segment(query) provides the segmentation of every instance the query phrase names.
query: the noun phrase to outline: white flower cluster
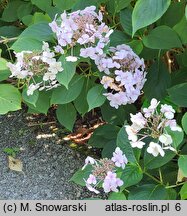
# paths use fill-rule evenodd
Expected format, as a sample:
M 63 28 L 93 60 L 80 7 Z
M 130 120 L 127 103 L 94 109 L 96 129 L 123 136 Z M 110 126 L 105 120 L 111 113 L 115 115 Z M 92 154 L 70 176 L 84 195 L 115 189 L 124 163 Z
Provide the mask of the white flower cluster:
M 117 178 L 117 174 L 114 172 L 117 170 L 115 169 L 121 167 L 123 170 L 128 162 L 127 158 L 126 157 L 120 149 L 121 148 L 117 147 L 111 159 L 102 159 L 98 161 L 93 158 L 88 156 L 85 161 L 85 164 L 82 169 L 84 169 L 88 164 L 92 164 L 93 169 L 92 173 L 89 176 L 87 180 L 84 179 L 87 188 L 91 191 L 97 193 L 95 194 L 101 193 L 96 188 L 97 186 L 102 185 L 102 187 L 105 193 L 107 193 L 111 191 L 118 192 L 118 187 L 122 186 L 123 185 L 123 181 L 119 178 Z
M 48 43 L 44 42 L 43 41 L 42 52 L 23 51 L 19 53 L 15 53 L 15 55 L 17 59 L 15 64 L 10 63 L 6 63 L 9 68 L 11 72 L 11 76 L 9 77 L 15 77 L 19 79 L 26 79 L 28 83 L 28 86 L 27 95 L 33 95 L 33 92 L 37 89 L 41 90 L 46 89 L 51 90 L 49 89 L 54 88 L 59 85 L 57 79 L 56 81 L 56 77 L 57 73 L 63 71 L 63 69 L 61 63 L 56 61 L 54 52 L 50 51 Z M 41 77 L 42 75 L 42 79 L 38 82 L 36 82 L 36 77 Z
M 50 25 L 51 29 L 55 33 L 57 38 L 58 44 L 55 48 L 56 51 L 62 53 L 64 52 L 63 48 L 69 46 L 73 51 L 72 47 L 78 44 L 82 45 L 85 47 L 80 49 L 80 56 L 84 58 L 91 58 L 95 63 L 97 67 L 100 72 L 104 72 L 108 76 L 103 76 L 101 83 L 104 87 L 104 88 L 110 90 L 105 95 L 110 102 L 111 106 L 117 109 L 120 105 L 124 105 L 128 104 L 135 102 L 140 94 L 144 84 L 146 80 L 145 77 L 146 75 L 144 61 L 137 56 L 128 45 L 119 45 L 116 47 L 107 47 L 110 41 L 109 37 L 113 32 L 103 21 L 103 17 L 101 12 L 97 13 L 95 12 L 96 8 L 95 6 L 90 6 L 83 10 L 79 10 L 72 13 L 68 13 L 64 12 L 59 19 L 55 19 Z M 75 61 L 78 59 L 73 54 L 66 60 Z
M 162 157 L 165 155 L 165 151 L 163 151 L 168 149 L 172 151 L 176 151 L 172 146 L 173 141 L 171 136 L 167 133 L 167 129 L 165 128 L 169 127 L 172 131 L 182 131 L 182 130 L 177 124 L 175 119 L 173 119 L 174 117 L 175 110 L 170 105 L 164 104 L 163 103 L 160 107 L 160 111 L 158 108 L 159 103 L 156 99 L 152 99 L 151 102 L 150 106 L 147 108 L 143 108 L 142 112 L 140 112 L 135 115 L 131 114 L 131 120 L 132 124 L 130 127 L 129 125 L 125 126 L 127 134 L 128 134 L 128 138 L 130 141 L 130 143 L 133 148 L 137 147 L 137 148 L 141 149 L 147 144 L 143 141 L 148 137 L 150 137 L 155 140 L 151 142 L 150 141 L 148 148 L 147 147 L 147 152 L 151 154 L 155 157 L 159 155 L 159 153 Z

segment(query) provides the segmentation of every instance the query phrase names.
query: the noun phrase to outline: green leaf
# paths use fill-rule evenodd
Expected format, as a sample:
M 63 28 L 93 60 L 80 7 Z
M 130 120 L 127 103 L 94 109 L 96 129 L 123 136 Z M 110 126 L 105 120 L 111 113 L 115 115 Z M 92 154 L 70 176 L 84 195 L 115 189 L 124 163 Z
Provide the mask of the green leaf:
M 0 57 L 0 71 L 5 70 L 9 69 L 7 67 L 7 61 L 3 58 Z
M 23 92 L 22 93 L 22 97 L 24 101 L 34 106 L 36 106 L 36 103 L 38 99 L 39 95 L 39 91 L 38 90 L 34 91 L 33 95 L 28 96 L 27 93 L 27 88 L 24 88 Z
M 147 169 L 153 169 L 158 168 L 164 165 L 170 161 L 171 161 L 174 156 L 176 155 L 173 151 L 169 150 L 165 150 L 165 154 L 164 157 L 160 156 L 160 155 L 156 157 L 154 157 L 154 156 L 150 154 L 145 151 L 144 158 L 144 167 Z
M 21 109 L 21 95 L 18 89 L 9 84 L 0 84 L 0 114 L 5 114 L 9 112 L 10 111 L 15 111 Z
M 186 112 L 183 117 L 182 120 L 182 126 L 186 134 L 187 134 L 187 112 Z
M 34 13 L 34 14 L 32 18 L 33 25 L 34 24 L 39 23 L 43 22 L 42 23 L 46 22 L 47 23 L 51 22 L 52 20 L 48 14 L 44 14 L 39 12 L 38 12 Z
M 79 185 L 84 186 L 85 186 L 85 182 L 84 179 L 87 180 L 89 176 L 90 175 L 92 170 L 92 166 L 91 165 L 87 165 L 84 170 L 80 169 L 74 174 L 70 180 L 71 181 L 72 181 Z
M 104 148 L 105 144 L 106 146 L 108 142 L 109 144 L 109 139 L 105 138 L 101 136 L 98 136 L 95 132 L 95 130 L 88 142 L 88 146 L 89 145 L 93 147 L 100 148 Z
M 53 4 L 63 11 L 66 10 L 68 10 L 72 8 L 77 1 L 78 0 L 67 0 L 69 1 L 65 0 L 66 1 L 58 0 L 53 0 Z
M 39 96 L 37 102 L 36 102 L 34 107 L 32 104 L 28 104 L 26 101 L 26 103 L 32 111 L 36 111 L 34 112 L 39 113 L 47 114 L 48 110 L 50 106 L 51 91 L 44 91 L 46 90 L 39 92 Z
M 173 28 L 178 34 L 179 35 L 181 40 L 183 44 L 186 44 L 187 42 L 187 21 L 185 15 L 180 22 L 176 24 Z
M 182 143 L 184 136 L 184 135 L 183 131 L 173 131 L 168 127 L 167 126 L 166 130 L 168 134 L 172 137 L 173 143 L 172 141 L 172 146 L 176 149 L 178 149 L 180 144 Z
M 0 27 L 0 36 L 3 36 L 8 38 L 15 37 L 16 37 L 22 32 L 21 29 L 15 26 L 4 26 Z
M 130 163 L 131 164 L 127 164 L 125 168 L 120 177 L 121 180 L 123 180 L 124 184 L 121 188 L 121 192 L 122 191 L 126 188 L 130 186 L 135 185 L 141 181 L 143 176 L 143 171 L 142 173 L 141 167 L 136 164 Z
M 40 50 L 42 49 L 42 42 L 39 41 L 35 39 L 26 37 L 22 37 L 18 39 L 11 47 L 11 49 L 17 52 L 25 51 L 29 51 Z
M 187 93 L 186 95 L 187 89 L 187 83 L 181 83 L 183 84 L 176 85 L 172 87 L 167 90 L 169 94 L 171 101 L 177 105 L 183 107 L 187 107 Z
M 32 12 L 33 6 L 32 4 L 28 2 L 27 4 L 21 4 L 17 11 L 18 17 L 20 20 L 25 16 L 30 14 Z
M 6 80 L 11 74 L 9 70 L 0 70 L 0 82 Z
M 129 5 L 132 0 L 109 0 L 107 6 L 108 10 L 110 13 L 115 15 L 116 13 L 121 12 L 119 11 L 125 8 Z
M 173 86 L 184 83 L 185 82 L 187 82 L 187 72 L 186 68 L 183 68 L 183 69 L 176 71 L 174 72 L 176 73 L 172 73 L 171 76 L 171 86 Z
M 29 26 L 34 24 L 33 19 L 33 15 L 27 15 L 23 17 L 22 16 L 22 21 L 24 25 Z
M 57 88 L 53 90 L 51 101 L 51 104 L 66 104 L 71 102 L 76 99 L 79 95 L 82 89 L 84 82 L 84 77 L 75 74 L 75 75 L 72 79 L 69 84 L 69 88 L 67 89 L 63 86 Z
M 182 200 L 186 200 L 187 198 L 187 183 L 185 183 L 182 187 L 180 191 L 180 195 Z
M 19 52 L 25 50 L 41 50 L 42 45 L 42 41 L 48 41 L 53 40 L 53 34 L 51 29 L 48 24 L 49 23 L 39 23 L 32 25 L 25 29 L 21 34 L 16 42 L 12 45 L 11 49 L 16 50 L 14 51 Z
M 131 36 L 132 34 L 132 9 L 128 8 L 126 8 L 120 11 L 120 22 L 125 32 L 126 33 Z
M 169 188 L 168 190 L 167 188 L 167 193 L 168 195 L 167 200 L 176 200 L 177 198 L 177 193 L 175 189 L 171 188 Z
M 159 24 L 161 25 L 165 25 L 171 27 L 172 27 L 178 23 L 182 18 L 184 14 L 184 10 L 185 2 L 183 1 L 179 2 L 175 2 L 173 1 L 168 9 L 164 15 L 162 16 Z M 172 15 L 175 14 L 175 16 Z M 177 14 L 176 12 L 177 10 Z
M 20 5 L 24 4 L 25 6 L 25 3 L 19 0 L 14 0 L 16 1 L 9 1 L 8 4 L 7 4 L 5 9 L 3 10 L 2 17 L 1 19 L 6 22 L 13 22 L 17 20 L 18 18 L 17 11 L 20 6 Z
M 117 145 L 123 152 L 126 156 L 129 162 L 136 162 L 136 158 L 135 158 L 133 150 L 128 139 L 128 136 L 126 132 L 125 127 L 122 127 L 119 132 L 117 136 Z
M 67 62 L 65 58 L 67 58 L 63 55 L 59 58 L 58 62 L 59 60 L 62 64 L 62 66 L 64 69 L 62 72 L 57 74 L 57 80 L 68 89 L 69 82 L 70 82 L 73 77 L 75 73 L 77 63 L 75 62 Z
M 81 0 L 77 0 L 77 2 L 73 5 L 72 10 L 72 11 L 81 10 L 85 9 L 86 7 L 94 5 L 98 7 L 100 6 L 100 4 L 105 2 L 107 0 L 91 0 L 87 1 Z
M 98 84 L 96 85 L 89 90 L 87 96 L 87 100 L 89 107 L 89 112 L 92 109 L 100 106 L 105 102 L 106 98 L 103 94 L 105 91 L 105 90 L 102 85 Z
M 126 200 L 126 195 L 125 197 L 124 193 L 117 192 L 116 194 L 116 192 L 112 192 L 112 194 L 111 192 L 108 198 L 108 200 Z
M 134 8 L 132 16 L 133 31 L 133 35 L 134 35 L 136 31 L 153 23 L 156 21 L 165 13 L 169 6 L 171 2 L 171 0 L 161 0 L 157 1 L 153 0 L 138 0 Z
M 141 40 L 132 40 L 132 41 L 128 43 L 128 44 L 137 55 L 138 55 L 142 52 L 143 48 L 143 45 Z
M 104 148 L 111 140 L 115 140 L 118 132 L 119 132 L 119 127 L 118 127 L 114 125 L 109 124 L 105 124 L 98 127 L 94 132 L 89 140 L 88 144 L 95 147 L 100 148 Z
M 36 5 L 37 7 L 44 11 L 48 11 L 46 10 L 52 5 L 52 1 L 50 0 L 31 0 L 32 4 Z
M 117 125 L 121 125 L 122 126 L 124 124 L 125 120 L 128 120 L 130 116 L 130 113 L 136 113 L 136 108 L 135 106 L 131 104 L 132 105 L 121 106 L 117 109 L 114 109 L 116 108 L 110 106 L 108 101 L 106 101 L 101 107 L 102 119 L 111 124 Z
M 117 30 L 113 30 L 115 31 L 111 34 L 110 39 L 110 44 L 111 46 L 115 46 L 129 42 L 130 39 L 128 35 L 124 34 L 124 32 Z
M 48 23 L 36 23 L 38 24 L 34 24 L 25 29 L 19 37 L 20 38 L 26 37 L 36 39 L 39 41 L 49 41 L 53 40 L 53 33 Z
M 114 150 L 115 152 L 116 146 L 116 140 L 114 140 L 116 139 L 112 140 L 105 144 L 103 149 L 102 152 L 102 158 L 112 158 L 113 154 Z
M 105 124 L 100 126 L 93 132 L 97 135 L 110 140 L 111 139 L 115 139 L 117 135 L 117 134 L 119 131 L 119 127 L 116 126 L 111 124 Z
M 167 199 L 167 190 L 163 187 L 165 186 L 159 185 L 150 184 L 147 184 L 143 185 L 131 190 L 128 197 L 128 200 L 163 200 Z
M 140 56 L 143 58 L 145 59 L 143 60 L 148 60 L 157 59 L 158 57 L 158 50 L 154 49 L 151 49 L 144 46 L 143 51 L 142 51 Z
M 69 130 L 72 131 L 74 123 L 75 123 L 76 118 L 76 114 L 77 114 L 75 109 L 72 103 L 68 103 L 70 104 L 59 105 L 56 112 L 57 118 L 59 122 Z
M 87 79 L 84 83 L 84 85 L 80 94 L 74 101 L 74 103 L 75 107 L 80 114 L 83 115 L 87 112 L 88 112 L 89 107 L 88 104 L 87 99 L 87 95 L 89 90 L 89 88 L 90 90 L 93 85 L 92 80 L 91 81 L 88 77 Z
M 187 155 L 180 155 L 178 162 L 178 165 L 184 176 L 187 176 Z
M 175 31 L 171 28 L 167 26 L 159 26 L 152 30 L 148 35 L 143 37 L 143 42 L 146 47 L 154 49 L 169 49 L 178 47 L 182 47 L 182 45 L 179 37 Z
M 150 100 L 153 98 L 155 98 L 159 100 L 161 100 L 165 97 L 167 93 L 167 89 L 170 85 L 171 80 L 170 75 L 165 64 L 159 60 L 152 65 L 148 71 L 147 77 L 147 80 L 144 87 L 145 96 Z M 154 85 L 154 89 L 153 87 Z

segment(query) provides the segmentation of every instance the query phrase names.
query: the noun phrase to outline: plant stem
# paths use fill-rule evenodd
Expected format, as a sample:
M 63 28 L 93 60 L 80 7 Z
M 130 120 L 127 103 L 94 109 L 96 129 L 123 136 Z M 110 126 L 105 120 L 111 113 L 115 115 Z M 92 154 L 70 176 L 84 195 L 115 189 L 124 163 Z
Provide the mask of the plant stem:
M 143 173 L 155 181 L 160 184 L 164 184 L 162 182 L 157 179 L 153 176 L 146 172 Z
M 7 43 L 11 41 L 14 41 L 18 39 L 18 37 L 15 37 L 11 38 L 5 38 L 2 40 L 0 40 L 0 43 Z
M 166 186 L 165 188 L 167 189 L 170 188 L 174 188 L 182 185 L 186 183 L 187 183 L 187 182 L 183 182 L 175 185 Z
M 159 167 L 159 174 L 161 183 L 163 184 L 163 180 L 161 170 Z

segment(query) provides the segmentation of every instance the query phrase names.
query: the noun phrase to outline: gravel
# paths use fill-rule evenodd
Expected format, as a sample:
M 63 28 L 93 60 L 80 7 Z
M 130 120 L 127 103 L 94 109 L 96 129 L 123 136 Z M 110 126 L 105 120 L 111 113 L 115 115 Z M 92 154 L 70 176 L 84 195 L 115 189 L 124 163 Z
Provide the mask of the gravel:
M 33 116 L 19 111 L 6 115 L 0 116 L 0 199 L 33 199 L 31 200 L 40 199 L 51 200 L 60 199 L 81 199 L 93 197 L 93 195 L 85 188 L 79 186 L 69 181 L 72 176 L 84 163 L 85 155 L 79 153 L 72 149 L 66 144 L 62 143 L 62 135 L 59 136 L 59 131 L 63 129 L 58 127 L 54 124 L 47 124 L 41 127 L 39 124 L 34 123 Z M 17 154 L 16 157 L 22 161 L 23 165 L 23 171 L 24 173 L 11 170 L 8 168 L 7 153 L 3 153 L 5 148 L 14 148 L 17 147 L 21 149 Z

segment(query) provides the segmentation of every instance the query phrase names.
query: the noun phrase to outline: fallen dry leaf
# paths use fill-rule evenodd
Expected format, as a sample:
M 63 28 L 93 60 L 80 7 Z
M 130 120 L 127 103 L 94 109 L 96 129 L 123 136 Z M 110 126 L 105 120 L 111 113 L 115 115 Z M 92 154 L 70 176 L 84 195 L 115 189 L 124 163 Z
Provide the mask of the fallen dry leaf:
M 8 156 L 8 167 L 12 170 L 20 172 L 24 172 L 22 171 L 23 167 L 23 164 L 21 160 L 13 158 L 14 157 Z

